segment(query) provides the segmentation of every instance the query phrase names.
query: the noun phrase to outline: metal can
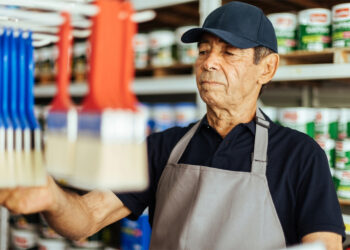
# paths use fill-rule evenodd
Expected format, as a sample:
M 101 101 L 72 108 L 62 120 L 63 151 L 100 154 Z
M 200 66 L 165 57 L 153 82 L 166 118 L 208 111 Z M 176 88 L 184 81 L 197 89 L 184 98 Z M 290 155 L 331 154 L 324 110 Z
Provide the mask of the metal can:
M 315 113 L 314 109 L 310 108 L 281 108 L 278 112 L 278 122 L 283 126 L 289 127 L 296 130 L 309 135 L 310 137 L 314 138 L 315 128 L 314 117 L 315 119 Z
M 332 33 L 333 47 L 349 47 L 350 45 L 350 3 L 342 3 L 344 4 L 335 5 L 332 9 Z
M 295 14 L 289 13 L 275 13 L 267 16 L 271 22 L 275 30 L 278 44 L 278 52 L 281 54 L 285 54 L 289 52 L 294 51 L 296 48 L 296 39 L 297 21 L 297 17 Z
M 38 236 L 36 231 L 34 230 L 29 230 L 12 228 L 11 231 L 11 244 L 14 249 L 23 250 L 32 250 L 36 249 Z
M 338 125 L 339 111 L 338 109 L 322 108 L 323 109 L 318 109 L 316 110 L 315 129 L 315 137 L 318 138 L 328 138 L 337 139 L 338 137 Z
M 150 48 L 150 52 L 151 56 L 150 61 L 152 66 L 156 67 L 163 66 L 169 66 L 173 65 L 175 61 L 174 59 L 175 39 L 175 35 L 173 31 L 169 30 L 157 30 L 159 31 L 154 31 L 149 34 L 150 44 L 149 43 Z
M 343 108 L 339 110 L 338 130 L 338 138 L 340 139 L 344 139 L 350 137 L 350 109 Z
M 61 239 L 50 239 L 40 238 L 38 241 L 38 249 L 41 250 L 65 250 L 67 245 L 67 243 L 65 240 Z
M 331 46 L 331 11 L 327 9 L 318 8 L 304 10 L 299 12 L 298 17 L 299 22 L 298 37 L 298 49 L 304 50 L 315 51 L 320 51 Z
M 334 181 L 336 188 L 338 197 L 344 199 L 350 199 L 350 171 L 348 170 L 342 170 L 336 169 L 334 175 Z
M 149 38 L 147 34 L 139 33 L 136 35 L 135 36 L 133 41 L 134 45 L 134 52 L 135 50 L 134 59 L 135 67 L 141 69 L 139 68 L 144 68 L 148 66 L 149 54 L 148 55 L 149 47 Z
M 182 26 L 184 27 L 179 27 L 175 32 L 176 37 L 177 53 L 178 59 L 180 63 L 185 64 L 193 64 L 196 60 L 198 55 L 198 51 L 197 44 L 195 43 L 183 43 L 181 40 L 182 35 L 188 30 L 192 28 L 196 28 L 196 26 Z
M 152 115 L 154 123 L 154 132 L 159 132 L 175 126 L 176 122 L 176 119 L 174 110 L 173 106 L 169 104 L 164 103 L 162 104 L 157 104 L 153 106 L 152 111 Z
M 174 107 L 175 114 L 176 118 L 176 125 L 179 126 L 183 127 L 187 126 L 191 123 L 195 122 L 197 119 L 197 109 L 195 104 L 193 103 L 177 103 Z
M 326 156 L 327 156 L 331 173 L 332 177 L 334 175 L 335 161 L 335 142 L 333 139 L 329 139 L 321 138 L 316 140 L 317 142 L 320 146 L 325 152 Z
M 336 168 L 340 170 L 350 170 L 350 139 L 344 139 L 346 140 L 338 141 L 336 143 L 336 161 L 335 159 Z

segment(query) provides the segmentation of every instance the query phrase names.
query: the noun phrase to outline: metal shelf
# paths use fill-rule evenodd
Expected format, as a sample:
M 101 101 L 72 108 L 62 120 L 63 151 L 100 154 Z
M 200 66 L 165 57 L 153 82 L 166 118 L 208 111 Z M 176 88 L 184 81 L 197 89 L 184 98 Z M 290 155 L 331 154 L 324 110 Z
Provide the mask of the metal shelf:
M 291 81 L 314 80 L 338 79 L 350 78 L 350 63 L 342 64 L 338 64 L 328 63 L 326 64 L 312 64 L 298 65 L 280 66 L 276 73 L 275 78 L 274 76 L 273 81 Z
M 186 3 L 191 2 L 195 2 L 199 0 L 196 0 L 154 0 L 146 0 L 148 1 L 142 0 L 132 0 L 133 5 L 136 10 L 153 9 L 165 7 L 174 5 Z
M 185 75 L 183 76 L 176 76 L 157 78 L 147 77 L 141 78 L 137 78 L 133 84 L 133 88 L 134 92 L 138 95 L 145 95 L 168 94 L 173 94 L 196 93 L 197 89 L 194 75 Z M 49 98 L 54 96 L 56 92 L 56 87 L 53 83 L 49 83 L 44 85 L 39 86 L 35 86 L 34 91 L 35 97 L 42 98 Z M 83 82 L 75 83 L 70 86 L 70 94 L 75 97 L 80 97 L 85 96 L 88 90 L 88 85 Z

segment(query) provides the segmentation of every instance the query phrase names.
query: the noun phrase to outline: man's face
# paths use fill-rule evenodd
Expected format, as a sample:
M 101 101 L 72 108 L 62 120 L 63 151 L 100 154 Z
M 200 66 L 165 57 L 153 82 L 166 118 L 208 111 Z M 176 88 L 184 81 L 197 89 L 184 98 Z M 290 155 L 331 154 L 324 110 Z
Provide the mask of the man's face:
M 205 103 L 211 107 L 226 108 L 239 105 L 244 102 L 254 99 L 257 100 L 261 86 L 258 82 L 259 73 L 261 69 L 253 63 L 254 55 L 254 48 L 244 49 L 240 49 L 232 46 L 226 43 L 217 37 L 209 34 L 204 34 L 198 45 L 199 49 L 199 54 L 195 64 L 195 69 L 197 85 L 201 97 Z

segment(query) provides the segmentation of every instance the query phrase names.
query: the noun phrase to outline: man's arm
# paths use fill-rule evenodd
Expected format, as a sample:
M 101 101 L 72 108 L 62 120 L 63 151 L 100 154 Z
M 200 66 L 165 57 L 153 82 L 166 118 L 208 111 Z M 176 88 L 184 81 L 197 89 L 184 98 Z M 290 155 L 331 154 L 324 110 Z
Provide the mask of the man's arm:
M 339 250 L 343 249 L 342 246 L 342 236 L 338 234 L 330 232 L 314 232 L 316 233 L 312 233 L 305 235 L 302 239 L 302 243 L 309 243 L 319 241 L 325 244 L 327 250 Z
M 8 208 L 11 212 L 19 214 L 25 214 L 42 212 L 51 227 L 58 233 L 67 238 L 76 240 L 84 238 L 92 235 L 104 227 L 129 215 L 131 211 L 123 205 L 123 203 L 110 191 L 93 191 L 81 196 L 72 192 L 66 191 L 60 188 L 51 177 L 49 177 L 47 186 L 42 187 L 24 188 L 9 189 L 5 190 L 0 190 L 0 204 Z

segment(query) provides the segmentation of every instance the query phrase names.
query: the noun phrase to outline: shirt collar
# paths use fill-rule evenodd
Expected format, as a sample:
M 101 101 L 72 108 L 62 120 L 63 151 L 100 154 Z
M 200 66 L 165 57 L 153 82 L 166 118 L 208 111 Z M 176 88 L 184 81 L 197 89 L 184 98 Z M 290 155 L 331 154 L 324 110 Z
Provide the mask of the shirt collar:
M 256 129 L 256 125 L 255 116 L 250 122 L 246 123 L 241 123 L 242 126 L 244 126 L 249 129 L 249 130 L 255 137 Z M 208 121 L 207 119 L 207 115 L 204 115 L 204 116 L 201 121 L 200 127 L 205 126 L 203 127 L 207 127 L 210 126 Z M 272 122 L 268 117 L 267 117 L 265 113 L 262 112 L 267 121 L 271 122 L 270 123 L 271 126 Z M 261 109 L 260 110 L 261 112 Z

